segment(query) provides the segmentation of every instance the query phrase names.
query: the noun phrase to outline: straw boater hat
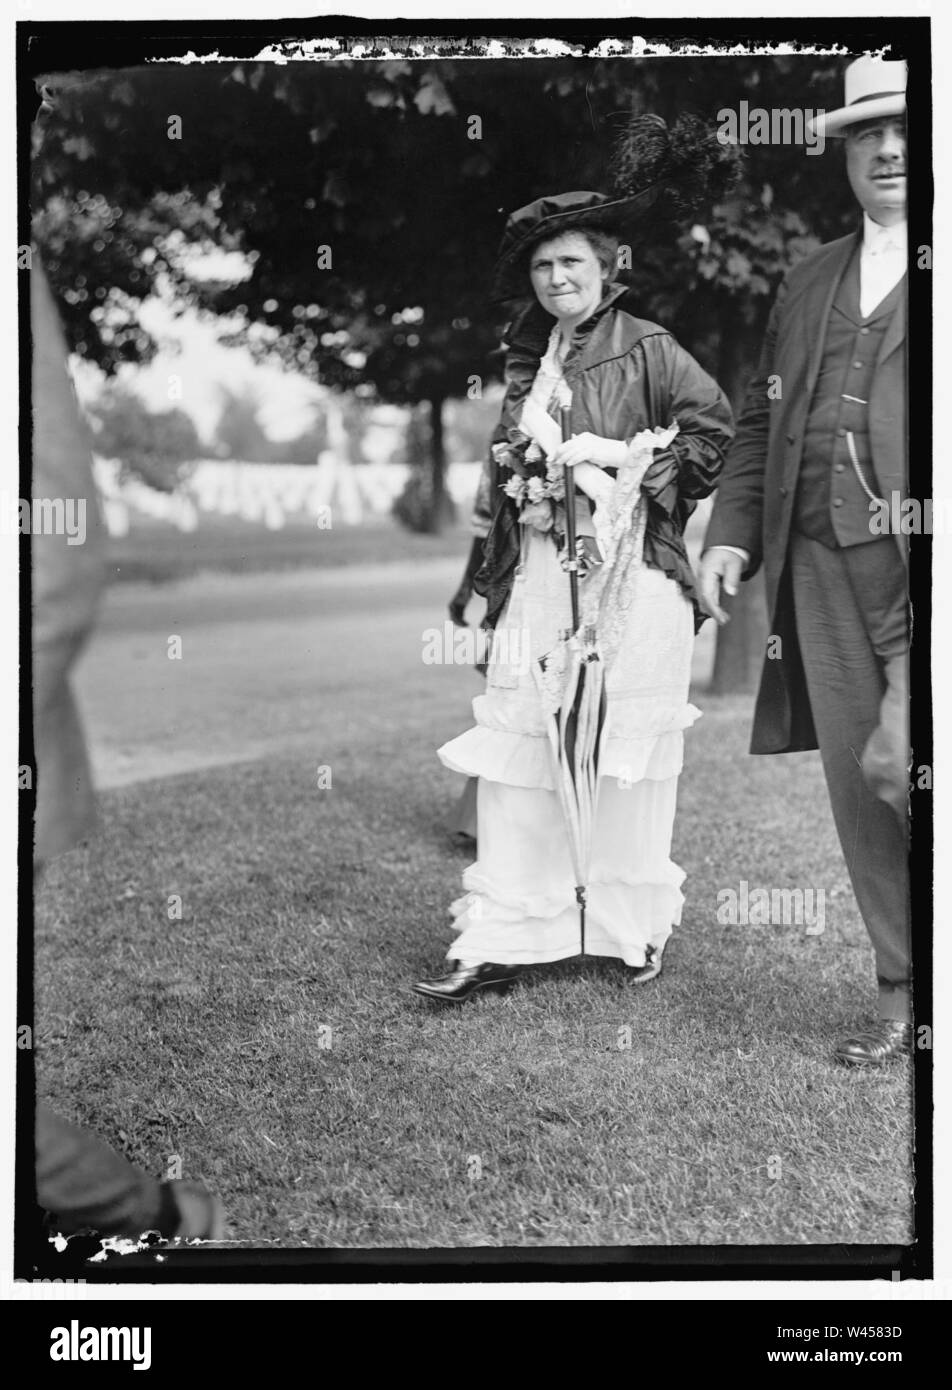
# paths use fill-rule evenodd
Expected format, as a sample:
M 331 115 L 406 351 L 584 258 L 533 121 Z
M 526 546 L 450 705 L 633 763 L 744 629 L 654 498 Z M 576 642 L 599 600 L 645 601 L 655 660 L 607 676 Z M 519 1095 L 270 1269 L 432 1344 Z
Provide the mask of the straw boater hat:
M 833 111 L 820 114 L 809 123 L 811 132 L 830 137 L 845 138 L 852 126 L 870 120 L 906 114 L 907 64 L 903 61 L 889 61 L 867 55 L 856 60 L 848 66 L 845 72 L 845 105 Z
M 737 150 L 718 141 L 714 128 L 695 118 L 683 116 L 670 129 L 660 117 L 652 115 L 632 116 L 614 147 L 610 170 L 613 194 L 579 190 L 543 196 L 514 211 L 507 219 L 495 267 L 492 296 L 498 302 L 531 296 L 527 270 L 528 252 L 541 242 L 587 226 L 626 236 L 643 235 L 666 217 L 678 216 L 701 201 L 713 201 L 736 176 Z

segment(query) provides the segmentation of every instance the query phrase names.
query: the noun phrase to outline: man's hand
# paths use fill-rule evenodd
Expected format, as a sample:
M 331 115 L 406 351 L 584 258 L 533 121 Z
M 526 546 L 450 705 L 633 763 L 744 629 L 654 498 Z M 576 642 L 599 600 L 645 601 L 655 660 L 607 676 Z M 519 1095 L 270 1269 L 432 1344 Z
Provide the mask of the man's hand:
M 584 432 L 560 444 L 549 458 L 548 463 L 550 467 L 574 466 L 586 462 L 593 464 L 600 468 L 610 467 L 617 468 L 622 466 L 627 456 L 627 446 L 625 442 L 601 437 L 589 432 Z
M 724 547 L 716 546 L 706 550 L 701 558 L 699 576 L 699 597 L 701 608 L 722 625 L 729 621 L 729 616 L 720 606 L 722 584 L 725 594 L 732 596 L 737 593 L 744 564 L 740 555 Z

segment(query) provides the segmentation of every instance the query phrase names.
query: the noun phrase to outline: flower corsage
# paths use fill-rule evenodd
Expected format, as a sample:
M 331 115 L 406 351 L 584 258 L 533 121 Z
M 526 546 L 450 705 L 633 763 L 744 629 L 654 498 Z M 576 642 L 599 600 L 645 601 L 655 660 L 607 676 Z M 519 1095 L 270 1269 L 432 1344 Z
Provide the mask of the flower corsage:
M 539 444 L 517 427 L 510 427 L 506 441 L 495 444 L 492 448 L 493 457 L 501 468 L 509 470 L 510 476 L 501 485 L 505 493 L 516 503 L 520 524 L 531 527 L 544 534 L 550 534 L 558 549 L 564 550 L 564 477 L 562 468 L 548 464 L 546 453 Z M 603 562 L 596 538 L 589 499 L 578 493 L 576 504 L 577 549 L 581 578 Z

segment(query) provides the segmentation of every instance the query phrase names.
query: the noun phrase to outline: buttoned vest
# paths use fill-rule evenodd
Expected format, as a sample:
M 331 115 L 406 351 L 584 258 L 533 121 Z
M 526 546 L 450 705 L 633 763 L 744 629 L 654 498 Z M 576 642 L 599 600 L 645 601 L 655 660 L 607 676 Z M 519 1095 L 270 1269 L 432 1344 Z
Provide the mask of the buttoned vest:
M 876 362 L 888 324 L 906 288 L 905 275 L 865 319 L 860 312 L 860 249 L 858 245 L 837 288 L 829 315 L 821 364 L 806 424 L 793 523 L 796 530 L 833 548 L 879 540 L 880 532 L 871 528 L 870 498 L 881 496 L 870 449 L 867 405 Z

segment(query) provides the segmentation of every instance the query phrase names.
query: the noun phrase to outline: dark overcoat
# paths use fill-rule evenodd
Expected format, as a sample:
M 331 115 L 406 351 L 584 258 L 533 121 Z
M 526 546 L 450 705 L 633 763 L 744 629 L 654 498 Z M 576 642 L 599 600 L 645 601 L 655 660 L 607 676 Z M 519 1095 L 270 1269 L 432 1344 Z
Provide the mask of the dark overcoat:
M 573 435 L 588 432 L 604 438 L 629 441 L 639 432 L 677 423 L 679 432 L 668 448 L 657 451 L 643 478 L 642 488 L 648 503 L 644 549 L 645 563 L 669 574 L 694 603 L 697 622 L 704 620 L 697 605 L 694 579 L 683 539 L 684 528 L 697 503 L 714 489 L 734 427 L 730 406 L 722 390 L 667 330 L 628 311 L 633 295 L 623 285 L 609 288 L 595 312 L 576 329 L 562 372 L 572 395 L 571 422 Z M 509 596 L 520 548 L 518 510 L 500 486 L 504 479 L 490 457 L 482 497 L 492 508 L 482 568 L 476 576 L 475 589 L 487 598 L 486 626 L 494 626 Z M 537 304 L 532 304 L 507 329 L 506 392 L 493 443 L 503 441 L 516 428 L 555 320 Z
M 751 560 L 742 577 L 749 580 L 763 563 L 771 636 L 781 637 L 782 660 L 765 656 L 751 736 L 751 753 L 775 753 L 815 749 L 817 744 L 798 641 L 787 560 L 790 533 L 808 414 L 821 363 L 832 302 L 862 233 L 855 233 L 819 248 L 790 270 L 772 309 L 757 370 L 750 384 L 721 478 L 704 545 L 734 545 L 748 550 Z M 876 362 L 867 408 L 873 466 L 884 498 L 907 497 L 906 296 L 902 295 L 887 327 Z M 894 535 L 905 562 L 907 555 L 906 537 Z

